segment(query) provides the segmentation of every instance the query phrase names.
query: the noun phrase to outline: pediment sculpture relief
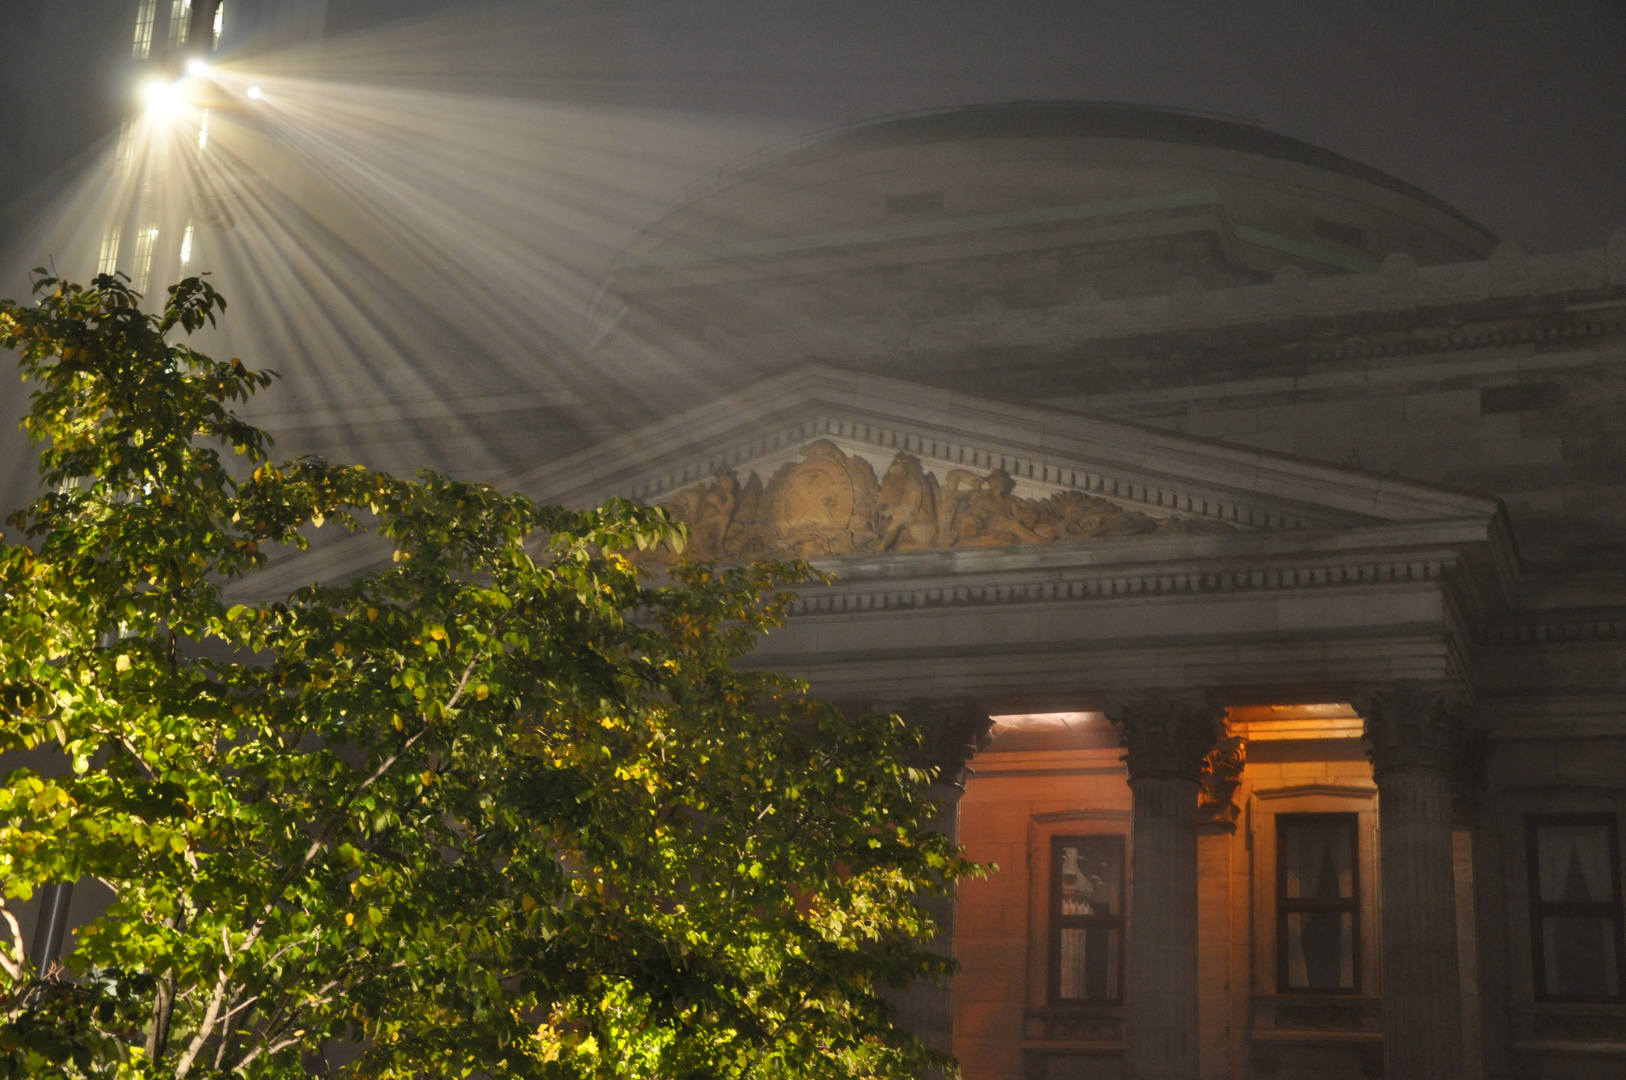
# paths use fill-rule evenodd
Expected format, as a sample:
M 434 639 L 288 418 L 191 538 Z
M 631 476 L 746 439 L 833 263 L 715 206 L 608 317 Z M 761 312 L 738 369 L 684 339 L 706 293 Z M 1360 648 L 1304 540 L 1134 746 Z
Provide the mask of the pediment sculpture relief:
M 899 452 L 879 479 L 870 463 L 821 438 L 804 447 L 800 459 L 776 470 L 766 484 L 752 471 L 743 484 L 732 470 L 720 471 L 713 480 L 681 489 L 661 505 L 690 528 L 689 555 L 703 559 L 810 558 L 866 553 L 1053 543 L 1060 540 L 1227 531 L 1231 527 L 1220 521 L 1155 517 L 1073 489 L 1038 500 L 1014 495 L 1015 479 L 1001 469 L 985 473 L 964 469 L 949 470 L 941 482 L 911 454 Z

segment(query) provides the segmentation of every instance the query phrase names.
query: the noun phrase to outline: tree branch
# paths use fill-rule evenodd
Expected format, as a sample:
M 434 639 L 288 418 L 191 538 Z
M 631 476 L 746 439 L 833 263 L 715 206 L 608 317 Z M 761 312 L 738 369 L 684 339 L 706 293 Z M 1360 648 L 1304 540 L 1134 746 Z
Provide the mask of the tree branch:
M 213 1033 L 230 981 L 230 967 L 223 965 L 203 1017 L 199 1022 L 198 1029 L 177 1063 L 174 1073 L 176 1080 L 183 1080 L 190 1070 L 193 1063 Z M 227 944 L 227 957 L 228 965 L 231 955 L 227 928 L 222 926 L 222 936 Z
M 23 938 L 18 921 L 9 909 L 0 901 L 0 917 L 4 918 L 11 932 L 11 952 L 15 952 L 15 961 L 5 953 L 9 950 L 0 950 L 0 965 L 13 980 L 21 979 L 26 968 L 26 958 L 22 942 Z

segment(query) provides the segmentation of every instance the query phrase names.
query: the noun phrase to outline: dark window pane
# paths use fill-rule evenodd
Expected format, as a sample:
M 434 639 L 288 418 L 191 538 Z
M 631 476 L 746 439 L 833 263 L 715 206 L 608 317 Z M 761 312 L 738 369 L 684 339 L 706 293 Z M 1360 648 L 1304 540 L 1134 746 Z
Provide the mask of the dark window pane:
M 1354 858 L 1352 830 L 1339 821 L 1288 822 L 1281 830 L 1281 850 L 1279 857 L 1283 859 L 1286 897 L 1290 899 L 1308 898 L 1331 899 L 1354 897 Z
M 1063 1000 L 1115 1000 L 1118 996 L 1118 963 L 1119 931 L 1107 928 L 1064 928 L 1059 933 L 1059 997 Z
M 1541 996 L 1554 999 L 1605 1000 L 1622 998 L 1621 912 L 1616 823 L 1612 814 L 1532 816 L 1529 820 L 1529 864 L 1534 966 Z
M 1546 991 L 1549 995 L 1567 997 L 1614 997 L 1620 994 L 1619 973 L 1617 969 L 1614 920 L 1600 917 L 1549 917 L 1542 918 L 1543 950 L 1546 967 L 1545 977 Z
M 1545 902 L 1608 902 L 1614 900 L 1614 888 L 1611 877 L 1610 831 L 1606 824 L 1545 824 L 1537 827 L 1537 847 L 1539 863 L 1539 898 Z
M 1123 847 L 1115 836 L 1069 840 L 1059 848 L 1058 859 L 1059 914 L 1063 917 L 1120 914 Z
M 1051 879 L 1050 996 L 1051 1002 L 1114 1001 L 1121 999 L 1122 904 L 1125 838 L 1118 835 L 1052 837 Z
M 1321 912 L 1290 912 L 1286 914 L 1287 971 L 1289 988 L 1299 990 L 1351 990 L 1355 989 L 1354 914 L 1346 911 L 1325 911 Z

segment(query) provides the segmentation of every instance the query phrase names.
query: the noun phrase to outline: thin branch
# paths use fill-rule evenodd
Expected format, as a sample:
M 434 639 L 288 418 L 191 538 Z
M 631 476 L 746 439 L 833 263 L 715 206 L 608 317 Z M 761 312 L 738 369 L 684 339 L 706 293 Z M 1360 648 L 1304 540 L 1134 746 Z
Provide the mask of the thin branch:
M 145 760 L 127 737 L 120 736 L 119 741 L 122 746 L 141 768 L 149 780 L 154 781 L 158 779 L 156 772 Z
M 175 1067 L 175 1080 L 182 1080 L 189 1072 L 193 1063 L 213 1033 L 230 983 L 230 961 L 232 957 L 228 928 L 223 925 L 220 931 L 226 956 L 208 1005 L 196 1032 Z
M 252 1061 L 263 1054 L 272 1055 L 287 1047 L 297 1044 L 303 1036 L 303 1032 L 298 1032 L 274 1043 L 262 1044 L 251 1051 L 234 1067 L 233 1072 L 244 1072 Z
M 261 999 L 260 995 L 256 995 L 247 999 L 231 1008 L 225 1013 L 221 1017 L 222 1022 L 228 1021 L 238 1013 L 252 1006 Z
M 0 902 L 0 916 L 3 916 L 11 932 L 11 951 L 15 953 L 15 962 L 7 955 L 5 950 L 0 950 L 0 965 L 13 980 L 21 979 L 26 966 L 26 958 L 22 944 L 23 938 L 18 921 L 9 909 Z
M 232 1020 L 243 1009 L 254 1003 L 258 996 L 252 997 L 246 1002 L 238 1005 L 236 993 L 228 1003 L 229 1007 L 220 1020 L 220 1032 L 218 1044 L 214 1057 L 213 1066 L 216 1071 L 220 1071 L 232 1041 Z

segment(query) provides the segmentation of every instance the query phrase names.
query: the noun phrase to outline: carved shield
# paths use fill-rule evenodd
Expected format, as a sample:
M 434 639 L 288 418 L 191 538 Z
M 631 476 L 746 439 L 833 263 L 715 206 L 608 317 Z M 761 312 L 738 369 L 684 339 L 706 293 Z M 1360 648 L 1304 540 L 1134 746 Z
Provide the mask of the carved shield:
M 809 444 L 803 452 L 803 461 L 780 468 L 767 490 L 769 526 L 781 552 L 801 557 L 850 553 L 865 548 L 874 535 L 870 522 L 879 486 L 868 463 L 848 456 L 832 443 L 822 439 Z

